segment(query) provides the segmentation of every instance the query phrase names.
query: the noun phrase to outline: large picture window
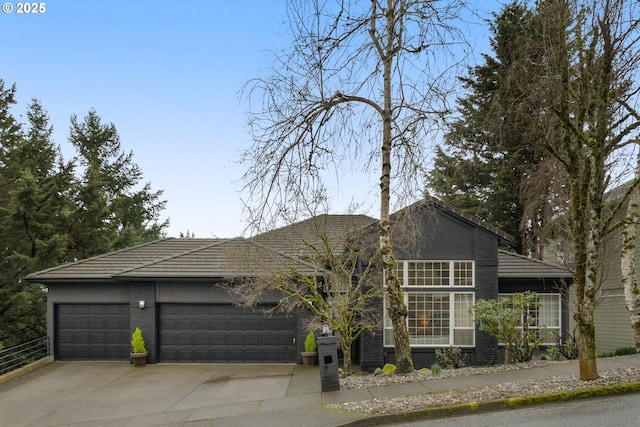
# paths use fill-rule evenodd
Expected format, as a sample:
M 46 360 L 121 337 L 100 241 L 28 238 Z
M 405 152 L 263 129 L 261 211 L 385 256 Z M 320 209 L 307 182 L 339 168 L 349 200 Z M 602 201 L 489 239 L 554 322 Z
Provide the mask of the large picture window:
M 537 302 L 536 307 L 531 310 L 527 313 L 522 314 L 523 325 L 526 322 L 530 330 L 536 330 L 536 335 L 544 340 L 542 345 L 552 345 L 556 344 L 556 338 L 561 332 L 561 295 L 557 293 L 553 294 L 537 294 Z M 514 294 L 499 294 L 499 297 L 512 297 Z
M 474 261 L 442 261 L 401 260 L 396 262 L 396 273 L 400 279 L 404 292 L 404 301 L 408 309 L 407 324 L 411 347 L 439 347 L 448 346 L 473 347 L 475 343 L 475 327 L 472 310 L 474 299 L 474 292 L 453 292 L 443 289 L 430 291 L 426 289 L 434 288 L 475 287 Z M 393 326 L 387 312 L 387 300 L 385 295 L 384 324 L 384 346 L 394 346 Z
M 442 292 L 421 292 L 407 291 L 404 295 L 405 301 L 408 311 L 407 319 L 410 344 L 416 347 L 470 346 L 474 346 L 474 324 L 472 310 L 474 299 L 474 293 Z M 393 346 L 393 324 L 387 313 L 387 301 L 385 296 L 384 341 L 385 346 Z

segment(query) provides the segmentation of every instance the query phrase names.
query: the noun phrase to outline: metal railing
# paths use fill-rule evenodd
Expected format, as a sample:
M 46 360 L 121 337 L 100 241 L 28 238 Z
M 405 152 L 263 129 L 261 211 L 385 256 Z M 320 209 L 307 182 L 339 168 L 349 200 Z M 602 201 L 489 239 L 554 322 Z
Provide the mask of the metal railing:
M 50 355 L 50 342 L 47 336 L 18 345 L 0 351 L 0 375 L 7 373 L 33 362 Z

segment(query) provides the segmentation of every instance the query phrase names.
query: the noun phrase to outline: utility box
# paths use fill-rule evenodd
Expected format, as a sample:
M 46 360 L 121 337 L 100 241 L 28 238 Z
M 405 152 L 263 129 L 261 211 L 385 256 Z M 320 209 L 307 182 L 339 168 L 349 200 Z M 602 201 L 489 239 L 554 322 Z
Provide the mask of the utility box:
M 323 336 L 317 338 L 317 343 L 318 359 L 320 368 L 321 386 L 322 392 L 329 391 L 336 391 L 340 390 L 338 367 L 338 361 L 337 346 L 338 338 L 334 336 Z

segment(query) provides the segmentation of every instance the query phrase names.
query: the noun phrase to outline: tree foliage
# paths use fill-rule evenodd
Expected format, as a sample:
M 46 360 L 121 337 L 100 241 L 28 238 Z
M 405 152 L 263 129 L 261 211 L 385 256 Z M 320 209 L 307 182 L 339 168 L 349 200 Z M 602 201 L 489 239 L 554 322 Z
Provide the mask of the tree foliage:
M 53 128 L 47 113 L 40 102 L 34 99 L 27 107 L 27 123 L 21 123 L 11 114 L 11 108 L 15 103 L 15 85 L 5 89 L 4 81 L 0 80 L 0 242 L 0 348 L 11 346 L 40 337 L 46 333 L 46 290 L 36 284 L 26 282 L 24 278 L 30 273 L 84 257 L 101 253 L 145 240 L 158 239 L 167 223 L 157 222 L 164 202 L 159 199 L 161 192 L 151 193 L 148 184 L 140 191 L 132 190 L 141 178 L 141 171 L 132 163 L 131 154 L 121 163 L 113 163 L 110 170 L 101 170 L 99 174 L 91 172 L 92 176 L 99 176 L 99 186 L 77 172 L 84 166 L 85 177 L 90 174 L 88 164 L 74 159 L 66 162 L 52 139 Z M 94 138 L 84 138 L 83 144 L 99 150 L 102 142 Z M 78 122 L 72 119 L 72 135 L 77 136 Z M 96 112 L 90 112 L 90 116 L 99 122 Z M 86 154 L 78 148 L 81 159 Z M 108 229 L 104 224 L 117 224 Z M 117 135 L 112 124 L 112 135 Z M 97 209 L 86 209 L 90 204 Z

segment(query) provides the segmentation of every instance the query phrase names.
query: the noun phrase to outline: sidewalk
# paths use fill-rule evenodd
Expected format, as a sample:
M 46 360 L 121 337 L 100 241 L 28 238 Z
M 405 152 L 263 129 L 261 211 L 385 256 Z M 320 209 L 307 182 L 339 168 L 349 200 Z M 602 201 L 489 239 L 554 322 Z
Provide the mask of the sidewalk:
M 319 376 L 318 369 L 296 366 L 288 394 L 278 410 L 268 401 L 264 401 L 258 414 L 238 416 L 228 419 L 215 419 L 215 426 L 276 425 L 325 426 L 338 426 L 343 425 L 358 426 L 377 425 L 389 422 L 398 417 L 382 416 L 384 417 L 370 416 L 325 408 L 318 410 L 312 406 L 305 407 L 303 403 L 305 391 L 310 392 L 307 397 L 315 395 L 318 391 L 299 389 L 297 385 L 313 383 L 313 375 Z M 322 405 L 327 405 L 378 398 L 385 398 L 419 394 L 429 392 L 511 382 L 529 379 L 539 379 L 562 375 L 573 376 L 579 373 L 578 361 L 573 361 L 541 367 L 486 374 L 429 381 L 422 383 L 410 383 L 398 385 L 382 386 L 351 390 L 319 393 Z M 640 355 L 598 359 L 598 367 L 600 371 L 619 368 L 640 367 Z M 307 401 L 312 402 L 314 398 Z
M 323 426 L 370 426 L 399 421 L 400 416 L 373 416 L 332 408 L 327 405 L 381 398 L 413 395 L 442 390 L 448 390 L 564 375 L 576 376 L 579 370 L 577 360 L 543 367 L 395 385 L 321 393 L 319 367 L 307 368 L 299 365 L 171 364 L 150 365 L 143 369 L 133 368 L 126 362 L 56 362 L 0 387 L 0 427 L 100 426 L 107 427 L 171 426 L 254 426 L 293 425 L 302 427 Z M 640 368 L 640 355 L 599 359 L 597 368 L 601 371 L 619 368 Z M 489 410 L 504 406 L 481 405 L 479 410 Z

